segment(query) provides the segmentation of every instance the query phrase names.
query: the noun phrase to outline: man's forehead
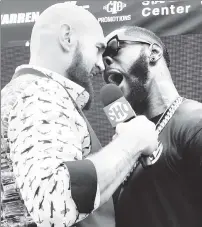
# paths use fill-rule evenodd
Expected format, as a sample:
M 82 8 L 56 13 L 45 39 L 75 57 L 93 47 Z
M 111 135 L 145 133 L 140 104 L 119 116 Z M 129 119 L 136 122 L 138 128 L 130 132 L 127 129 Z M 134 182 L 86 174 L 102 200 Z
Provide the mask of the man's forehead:
M 106 48 L 106 44 L 104 40 L 96 42 L 96 46 L 103 50 Z
M 126 40 L 127 40 L 127 37 L 130 41 L 131 39 L 131 38 L 135 40 L 137 39 L 146 41 L 150 43 L 155 43 L 156 41 L 152 39 L 145 34 L 142 33 L 138 31 L 132 33 L 134 34 L 130 35 L 125 34 L 125 30 L 126 31 L 123 27 L 122 29 L 118 29 L 112 32 L 105 37 L 105 42 L 109 41 L 110 39 L 116 35 L 121 39 Z
M 96 46 L 98 46 L 102 48 L 105 48 L 106 46 L 106 41 L 103 33 L 98 36 L 96 37 L 95 35 Z
M 124 34 L 125 29 L 118 29 L 108 34 L 105 38 L 105 42 L 106 42 L 112 38 L 113 36 L 118 35 Z

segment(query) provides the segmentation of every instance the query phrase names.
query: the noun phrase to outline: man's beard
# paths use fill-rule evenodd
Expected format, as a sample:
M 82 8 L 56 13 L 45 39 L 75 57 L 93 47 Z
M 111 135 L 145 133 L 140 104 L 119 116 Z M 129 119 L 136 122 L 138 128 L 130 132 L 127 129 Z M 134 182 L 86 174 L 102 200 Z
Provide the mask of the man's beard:
M 146 55 L 142 52 L 140 56 L 129 69 L 127 74 L 124 75 L 125 78 L 129 86 L 130 91 L 126 98 L 129 102 L 137 114 L 142 114 L 145 110 L 147 106 L 147 99 L 148 93 L 146 88 L 146 84 L 148 80 L 148 65 Z
M 84 108 L 86 110 L 88 110 L 93 102 L 93 96 L 94 92 L 93 89 L 92 80 L 84 64 L 83 56 L 78 45 L 75 51 L 71 66 L 68 68 L 67 73 L 67 77 L 74 82 L 79 85 L 83 87 L 89 94 L 89 99 L 87 103 Z

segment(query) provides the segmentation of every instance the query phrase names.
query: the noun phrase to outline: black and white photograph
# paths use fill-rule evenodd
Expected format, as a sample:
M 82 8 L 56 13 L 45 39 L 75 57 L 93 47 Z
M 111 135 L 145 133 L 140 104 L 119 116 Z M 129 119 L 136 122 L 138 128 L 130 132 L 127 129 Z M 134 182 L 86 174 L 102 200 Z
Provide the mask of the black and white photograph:
M 54 0 L 0 0 L 1 14 L 1 227 L 202 227 L 202 0 L 169 0 L 165 1 L 123 0 L 119 1 L 101 0 L 82 0 L 76 1 Z

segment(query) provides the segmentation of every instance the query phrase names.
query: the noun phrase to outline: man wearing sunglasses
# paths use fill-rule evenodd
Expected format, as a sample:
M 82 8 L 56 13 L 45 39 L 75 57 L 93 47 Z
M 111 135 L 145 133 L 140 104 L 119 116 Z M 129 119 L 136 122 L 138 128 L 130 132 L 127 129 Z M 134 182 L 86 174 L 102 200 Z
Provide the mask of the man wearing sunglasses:
M 173 83 L 169 69 L 170 61 L 168 53 L 160 38 L 150 31 L 143 28 L 130 27 L 123 27 L 113 32 L 106 37 L 107 42 L 107 46 L 103 56 L 105 65 L 104 80 L 108 83 L 113 83 L 120 87 L 124 95 L 138 115 L 144 115 L 156 124 L 156 130 L 159 136 L 159 148 L 144 164 L 142 168 L 140 164 L 130 177 L 128 181 L 117 191 L 115 207 L 117 227 L 182 227 L 202 227 L 202 166 L 201 162 L 202 158 L 202 104 L 195 101 L 186 99 L 180 96 Z

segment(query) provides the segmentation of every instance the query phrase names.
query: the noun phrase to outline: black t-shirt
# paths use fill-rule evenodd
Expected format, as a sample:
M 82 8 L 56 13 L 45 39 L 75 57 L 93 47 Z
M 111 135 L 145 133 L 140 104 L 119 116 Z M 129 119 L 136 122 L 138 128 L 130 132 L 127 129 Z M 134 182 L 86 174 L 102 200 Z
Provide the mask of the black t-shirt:
M 163 148 L 162 154 L 156 163 L 147 169 L 140 167 L 134 172 L 131 178 L 124 188 L 115 207 L 116 213 L 116 219 L 117 227 L 202 227 L 202 104 L 192 100 L 185 99 L 163 130 L 159 135 L 159 139 L 162 144 Z

